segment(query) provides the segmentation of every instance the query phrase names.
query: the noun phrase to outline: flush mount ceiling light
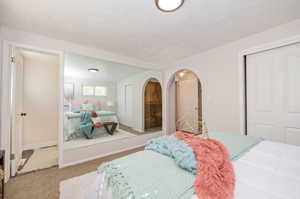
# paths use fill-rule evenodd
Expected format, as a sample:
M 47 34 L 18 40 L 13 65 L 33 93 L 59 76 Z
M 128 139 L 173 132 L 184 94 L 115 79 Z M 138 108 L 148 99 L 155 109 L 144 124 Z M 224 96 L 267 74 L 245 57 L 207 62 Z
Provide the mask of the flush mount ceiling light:
M 99 69 L 95 68 L 89 68 L 88 70 L 89 72 L 93 72 L 94 73 L 99 72 Z
M 156 5 L 158 8 L 159 9 L 163 12 L 173 12 L 177 10 L 184 4 L 184 0 L 155 0 Z
M 185 72 L 183 71 L 179 73 L 179 76 L 182 77 L 185 75 Z

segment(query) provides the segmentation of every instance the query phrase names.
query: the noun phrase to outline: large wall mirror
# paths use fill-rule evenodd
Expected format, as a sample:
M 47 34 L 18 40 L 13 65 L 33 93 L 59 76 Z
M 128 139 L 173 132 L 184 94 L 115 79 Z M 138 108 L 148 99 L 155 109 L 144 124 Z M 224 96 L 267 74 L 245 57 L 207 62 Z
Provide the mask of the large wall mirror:
M 94 141 L 104 142 L 136 136 L 140 136 L 149 133 L 157 132 L 162 130 L 162 100 L 161 73 L 133 66 L 83 56 L 75 54 L 67 53 L 65 57 L 64 86 L 64 140 L 65 144 L 74 145 L 81 142 Z

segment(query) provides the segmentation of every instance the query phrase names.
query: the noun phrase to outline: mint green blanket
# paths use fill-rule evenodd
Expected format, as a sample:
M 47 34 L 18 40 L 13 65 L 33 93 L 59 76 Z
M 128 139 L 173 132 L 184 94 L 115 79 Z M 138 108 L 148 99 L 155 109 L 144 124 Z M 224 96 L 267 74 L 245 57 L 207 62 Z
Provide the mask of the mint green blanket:
M 106 176 L 105 178 L 107 186 L 108 186 L 112 189 L 114 199 L 190 199 L 194 193 L 193 186 L 195 180 L 195 176 L 192 173 L 182 169 L 176 165 L 175 161 L 171 158 L 152 151 L 142 151 L 101 165 L 98 169 L 99 173 L 105 172 Z M 222 133 L 209 133 L 210 138 L 223 142 L 228 149 L 232 160 L 236 160 L 249 150 L 258 143 L 263 139 L 247 136 L 243 136 L 234 134 Z
M 115 116 L 116 114 L 115 112 L 107 111 L 101 110 L 103 111 L 96 111 L 96 113 L 98 117 L 105 116 Z M 69 112 L 65 112 L 64 114 L 66 118 L 70 120 L 71 119 L 81 118 L 80 117 L 80 113 Z
M 214 132 L 210 132 L 209 134 L 209 138 L 214 139 L 215 139 L 222 142 L 227 148 L 229 152 L 231 160 L 232 161 L 234 161 L 240 158 L 243 154 L 247 152 L 253 147 L 263 140 L 262 138 L 249 136 L 244 136 L 239 134 L 227 133 Z

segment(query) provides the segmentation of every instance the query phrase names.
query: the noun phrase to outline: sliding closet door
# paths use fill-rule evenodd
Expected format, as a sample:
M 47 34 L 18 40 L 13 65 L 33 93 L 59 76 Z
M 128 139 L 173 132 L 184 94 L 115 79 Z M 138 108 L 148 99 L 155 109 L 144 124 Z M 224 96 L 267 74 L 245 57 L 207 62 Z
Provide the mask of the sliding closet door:
M 247 56 L 247 130 L 249 135 L 259 136 L 269 140 L 293 144 L 300 145 L 300 44 L 296 44 L 294 45 L 288 46 L 267 51 Z

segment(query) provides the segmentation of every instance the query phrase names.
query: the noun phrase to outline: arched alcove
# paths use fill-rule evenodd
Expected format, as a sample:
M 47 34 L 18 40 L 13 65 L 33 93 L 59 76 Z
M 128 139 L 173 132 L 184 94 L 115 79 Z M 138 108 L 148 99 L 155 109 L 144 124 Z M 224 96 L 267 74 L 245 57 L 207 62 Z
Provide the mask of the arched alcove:
M 160 82 L 155 78 L 150 78 L 145 82 L 143 91 L 144 95 L 143 101 L 144 109 L 144 116 L 143 120 L 144 120 L 143 124 L 144 130 L 145 132 L 149 132 L 160 131 L 162 128 L 162 88 Z
M 203 112 L 202 103 L 202 88 L 200 80 L 196 73 L 190 70 L 186 69 L 182 69 L 174 73 L 169 80 L 167 87 L 167 101 L 168 111 L 166 116 L 167 124 L 167 133 L 171 133 L 178 130 L 192 132 L 194 133 L 197 132 L 201 133 L 202 129 Z

